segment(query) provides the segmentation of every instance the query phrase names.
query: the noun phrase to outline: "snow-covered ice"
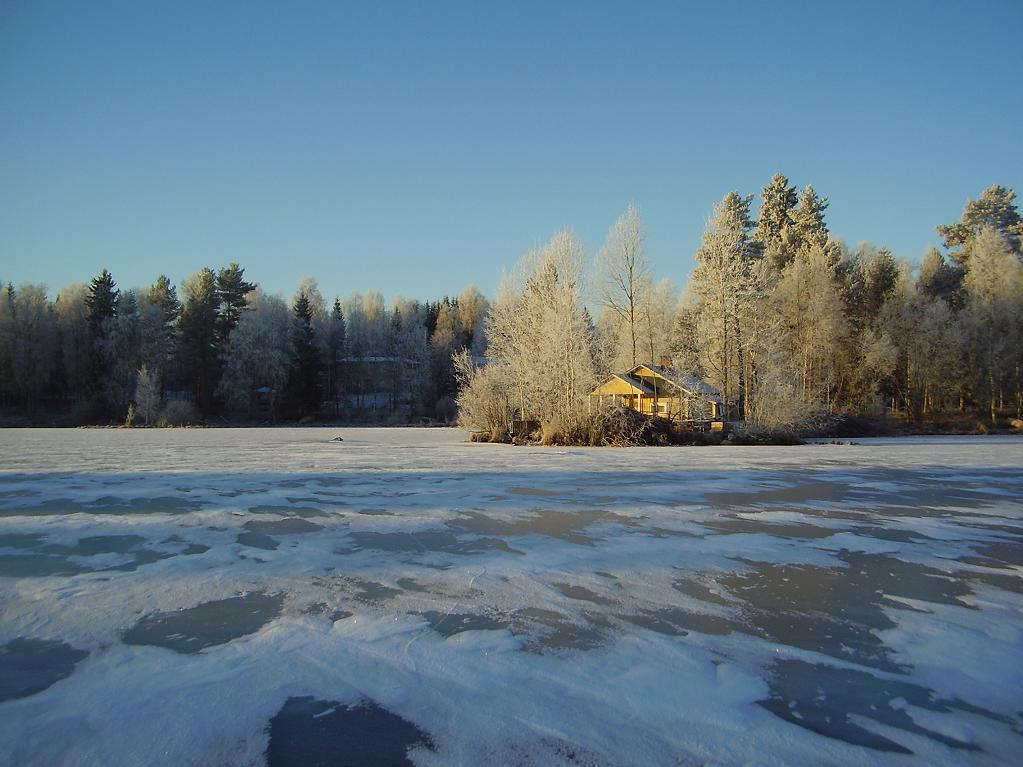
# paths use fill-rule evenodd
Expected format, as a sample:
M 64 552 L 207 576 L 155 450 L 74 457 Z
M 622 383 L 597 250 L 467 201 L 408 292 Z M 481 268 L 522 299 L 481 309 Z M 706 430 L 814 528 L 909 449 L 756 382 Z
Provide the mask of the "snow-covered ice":
M 398 756 L 420 765 L 1015 764 L 1023 747 L 1023 439 L 1008 437 L 891 439 L 777 448 L 565 449 L 468 444 L 458 429 L 0 430 L 0 765 L 286 765 Z

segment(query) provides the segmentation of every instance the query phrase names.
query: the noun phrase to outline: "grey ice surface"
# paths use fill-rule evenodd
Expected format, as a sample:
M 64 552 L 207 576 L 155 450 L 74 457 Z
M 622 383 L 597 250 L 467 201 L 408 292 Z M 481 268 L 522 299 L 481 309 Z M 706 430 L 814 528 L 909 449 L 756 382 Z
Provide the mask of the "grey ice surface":
M 778 448 L 552 449 L 467 444 L 463 432 L 441 429 L 344 429 L 328 429 L 0 431 L 0 757 L 0 764 L 136 764 L 154 761 L 232 765 L 322 763 L 344 755 L 433 764 L 1014 764 L 1023 744 L 1023 440 L 1009 437 L 902 439 Z

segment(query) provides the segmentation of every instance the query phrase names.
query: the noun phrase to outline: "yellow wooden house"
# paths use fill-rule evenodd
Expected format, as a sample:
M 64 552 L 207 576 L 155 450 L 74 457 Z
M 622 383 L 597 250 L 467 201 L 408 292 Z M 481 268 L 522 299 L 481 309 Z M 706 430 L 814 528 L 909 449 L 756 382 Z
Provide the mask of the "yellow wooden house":
M 665 418 L 679 424 L 687 422 L 720 422 L 723 418 L 723 398 L 719 390 L 694 376 L 682 373 L 667 365 L 640 364 L 625 372 L 614 374 L 590 392 L 590 397 L 602 401 L 613 400 L 622 405 L 645 415 Z

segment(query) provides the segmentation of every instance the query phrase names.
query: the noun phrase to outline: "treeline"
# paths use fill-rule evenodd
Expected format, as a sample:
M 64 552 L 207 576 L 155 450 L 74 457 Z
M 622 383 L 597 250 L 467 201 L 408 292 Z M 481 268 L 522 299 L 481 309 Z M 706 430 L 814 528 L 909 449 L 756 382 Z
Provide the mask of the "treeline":
M 451 420 L 455 418 L 453 354 L 467 348 L 482 353 L 482 322 L 489 304 L 473 286 L 457 297 L 427 303 L 398 299 L 388 308 L 380 294 L 372 292 L 327 304 L 313 279 L 304 279 L 290 303 L 246 280 L 243 267 L 233 263 L 216 271 L 207 267 L 186 278 L 178 290 L 165 275 L 145 289 L 120 290 L 106 269 L 89 283 L 67 286 L 50 301 L 44 285 L 5 285 L 0 296 L 0 404 L 31 422 L 83 424 L 96 423 L 180 424 L 218 419 L 270 421 L 332 418 L 352 421 L 409 423 L 421 418 Z
M 106 269 L 88 284 L 69 285 L 51 301 L 43 285 L 7 285 L 0 296 L 0 405 L 38 421 L 99 422 L 177 423 L 222 417 L 258 421 L 324 419 L 406 423 L 420 419 L 453 420 L 501 439 L 512 422 L 538 422 L 544 440 L 591 443 L 628 441 L 637 420 L 594 405 L 587 393 L 610 373 L 669 358 L 676 370 L 698 376 L 722 391 L 728 418 L 758 427 L 804 430 L 844 415 L 896 414 L 912 422 L 933 422 L 946 414 L 977 416 L 994 425 L 1005 416 L 1023 417 L 1023 227 L 1012 190 L 994 185 L 966 204 L 960 221 L 937 227 L 945 249 L 928 251 L 918 268 L 869 243 L 851 248 L 830 235 L 825 217 L 829 202 L 809 185 L 801 192 L 779 173 L 762 190 L 754 216 L 754 196 L 730 192 L 715 207 L 696 255 L 697 266 L 682 294 L 668 280 L 656 280 L 646 255 L 643 220 L 632 205 L 611 228 L 591 267 L 581 241 L 569 232 L 557 233 L 545 247 L 528 254 L 504 281 L 492 306 L 474 287 L 455 298 L 425 303 L 398 299 L 389 308 L 376 291 L 327 304 L 313 280 L 305 279 L 291 301 L 259 291 L 237 264 L 195 272 L 178 289 L 163 275 L 146 289 L 120 290 Z
M 681 298 L 668 281 L 655 281 L 645 254 L 643 221 L 632 205 L 612 227 L 588 275 L 582 245 L 572 233 L 560 232 L 542 249 L 525 257 L 496 300 L 487 325 L 488 365 L 480 366 L 464 355 L 459 363 L 463 423 L 500 440 L 510 422 L 536 421 L 545 441 L 600 443 L 622 439 L 621 421 L 586 396 L 604 376 L 668 357 L 676 369 L 699 376 L 723 391 L 728 417 L 755 427 L 795 430 L 819 429 L 840 415 L 897 413 L 911 421 L 932 420 L 946 413 L 975 414 L 995 425 L 1003 415 L 1023 416 L 1023 227 L 1012 190 L 994 185 L 966 204 L 961 221 L 937 227 L 948 255 L 930 249 L 917 269 L 885 249 L 863 244 L 851 249 L 830 235 L 825 216 L 829 202 L 808 185 L 801 193 L 780 173 L 761 192 L 757 215 L 752 215 L 754 197 L 731 192 L 716 205 L 696 257 L 697 265 Z M 585 307 L 587 301 L 602 308 L 594 323 Z

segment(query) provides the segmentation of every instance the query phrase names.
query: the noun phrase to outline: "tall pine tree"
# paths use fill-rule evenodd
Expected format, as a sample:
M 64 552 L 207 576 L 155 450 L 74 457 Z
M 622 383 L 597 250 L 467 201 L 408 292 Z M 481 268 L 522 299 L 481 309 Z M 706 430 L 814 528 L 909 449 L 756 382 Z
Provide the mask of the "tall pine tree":
M 968 269 L 971 253 L 976 239 L 983 229 L 990 228 L 996 231 L 1004 238 L 1008 248 L 1018 256 L 1022 255 L 1021 244 L 1023 240 L 1023 223 L 1015 204 L 1016 191 L 998 185 L 994 185 L 983 191 L 978 200 L 970 200 L 966 204 L 960 221 L 954 224 L 938 226 L 937 231 L 942 237 L 946 247 L 952 249 L 949 254 L 954 261 L 961 266 Z
M 226 267 L 220 269 L 216 277 L 216 294 L 219 301 L 219 316 L 217 322 L 217 328 L 221 345 L 226 344 L 231 331 L 236 327 L 241 314 L 248 305 L 247 295 L 256 288 L 255 284 L 244 281 L 244 270 L 236 262 L 232 262 Z
M 103 269 L 100 274 L 91 281 L 85 300 L 87 311 L 87 319 L 90 332 L 89 371 L 87 389 L 94 394 L 99 394 L 109 373 L 106 357 L 103 352 L 104 344 L 111 322 L 117 316 L 119 294 L 112 276 L 107 270 Z

